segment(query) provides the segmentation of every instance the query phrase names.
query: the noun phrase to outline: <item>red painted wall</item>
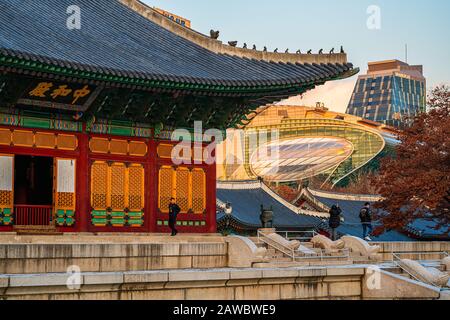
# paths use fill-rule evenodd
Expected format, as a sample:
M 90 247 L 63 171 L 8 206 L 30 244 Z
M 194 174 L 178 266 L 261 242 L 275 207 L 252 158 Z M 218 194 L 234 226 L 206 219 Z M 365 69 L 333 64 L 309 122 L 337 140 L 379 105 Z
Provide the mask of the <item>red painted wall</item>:
M 92 134 L 87 134 L 84 127 L 83 132 L 74 134 L 78 137 L 78 149 L 74 151 L 65 151 L 53 149 L 44 149 L 20 147 L 0 146 L 0 154 L 25 155 L 31 155 L 47 157 L 55 157 L 72 158 L 77 160 L 76 185 L 76 222 L 74 227 L 59 227 L 57 231 L 64 232 L 148 232 L 153 233 L 157 232 L 170 233 L 169 227 L 157 226 L 157 220 L 168 220 L 168 214 L 158 213 L 158 168 L 162 165 L 172 165 L 170 159 L 157 159 L 157 149 L 158 141 L 147 139 L 133 138 L 132 140 L 146 141 L 148 148 L 147 156 L 143 157 L 120 156 L 105 154 L 92 154 L 89 150 L 89 137 L 113 137 L 111 136 Z M 133 228 L 127 227 L 121 228 L 107 227 L 101 228 L 91 225 L 90 182 L 90 164 L 96 160 L 130 162 L 144 164 L 145 172 L 145 225 L 140 228 Z M 179 215 L 178 221 L 206 221 L 206 226 L 195 227 L 189 226 L 180 226 L 176 228 L 182 233 L 213 233 L 217 231 L 216 222 L 216 165 L 202 164 L 187 166 L 191 168 L 203 168 L 206 174 L 206 215 L 183 214 Z M 0 232 L 12 231 L 14 227 L 0 227 Z M 39 129 L 38 132 L 50 132 L 57 133 L 57 131 Z M 119 139 L 129 139 L 131 138 L 114 136 Z M 23 128 L 13 128 L 20 130 L 28 130 Z M 60 132 L 66 134 L 73 134 L 66 132 Z

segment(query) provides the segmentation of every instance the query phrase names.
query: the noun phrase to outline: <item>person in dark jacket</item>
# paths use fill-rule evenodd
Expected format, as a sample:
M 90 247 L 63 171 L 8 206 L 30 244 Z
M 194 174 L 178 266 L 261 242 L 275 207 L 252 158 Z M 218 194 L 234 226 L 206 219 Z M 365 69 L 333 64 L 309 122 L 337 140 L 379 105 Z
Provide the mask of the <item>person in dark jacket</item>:
M 367 240 L 368 241 L 372 241 L 371 236 L 373 231 L 372 220 L 372 213 L 370 205 L 370 203 L 365 203 L 365 206 L 361 209 L 360 214 L 360 219 L 362 224 L 363 230 L 363 239 Z
M 341 215 L 342 211 L 338 204 L 332 206 L 329 213 L 330 213 L 329 225 L 330 229 L 331 227 L 332 233 L 331 237 L 333 241 L 337 241 L 337 230 L 339 227 L 341 223 Z
M 169 206 L 169 226 L 172 231 L 172 236 L 176 236 L 178 233 L 177 228 L 176 230 L 177 218 L 178 214 L 181 212 L 181 208 L 177 205 L 175 199 L 173 198 L 171 198 Z

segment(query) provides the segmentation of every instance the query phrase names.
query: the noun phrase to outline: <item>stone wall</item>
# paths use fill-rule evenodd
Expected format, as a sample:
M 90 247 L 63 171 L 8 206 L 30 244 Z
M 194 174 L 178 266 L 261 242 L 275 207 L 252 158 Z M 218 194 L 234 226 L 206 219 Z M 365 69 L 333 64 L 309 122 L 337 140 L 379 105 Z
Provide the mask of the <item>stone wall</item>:
M 108 272 L 154 270 L 202 268 L 217 268 L 226 267 L 228 262 L 228 248 L 226 242 L 209 242 L 207 243 L 128 243 L 120 244 L 114 243 L 104 244 L 100 243 L 82 244 L 6 244 L 0 245 L 0 274 L 58 273 L 67 271 L 70 266 L 78 266 L 82 272 Z
M 137 272 L 101 273 L 86 273 L 81 276 L 81 288 L 74 290 L 67 289 L 68 274 L 48 274 L 37 276 L 30 275 L 0 276 L 0 299 L 70 299 L 129 300 L 133 299 L 172 300 L 281 300 L 302 299 L 362 299 L 361 281 L 365 272 L 363 268 L 328 269 L 324 268 L 300 269 L 293 268 L 284 270 L 274 269 L 224 269 L 198 270 L 181 270 Z
M 442 253 L 445 252 L 450 253 L 450 242 L 383 242 L 379 243 L 374 243 L 374 245 L 380 245 L 381 249 L 380 253 L 382 254 L 383 260 L 388 261 L 393 259 L 392 253 L 400 253 L 402 259 L 425 260 L 439 260 L 443 258 Z M 425 253 L 420 256 L 416 253 Z
M 69 289 L 67 285 L 70 275 L 66 274 L 18 275 L 0 275 L 0 299 L 69 300 L 93 299 L 98 300 L 249 300 L 302 300 L 317 299 L 321 300 L 340 299 L 350 300 L 373 299 L 440 299 L 445 298 L 437 289 L 382 271 L 381 287 L 375 290 L 367 286 L 371 281 L 364 267 L 329 267 L 328 268 L 250 269 L 173 270 L 165 271 L 98 273 L 84 273 L 79 276 L 79 287 Z

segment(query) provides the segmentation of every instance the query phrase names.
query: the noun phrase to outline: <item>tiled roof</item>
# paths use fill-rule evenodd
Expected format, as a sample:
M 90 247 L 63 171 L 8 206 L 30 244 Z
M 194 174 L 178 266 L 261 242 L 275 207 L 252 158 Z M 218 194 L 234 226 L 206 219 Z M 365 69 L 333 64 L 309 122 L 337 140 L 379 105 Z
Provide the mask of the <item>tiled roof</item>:
M 364 207 L 365 201 L 364 202 L 348 200 L 339 200 L 321 197 L 316 197 L 318 200 L 327 206 L 330 207 L 338 203 L 342 211 L 342 215 L 345 220 L 338 229 L 338 232 L 345 235 L 349 235 L 358 237 L 362 237 L 363 232 L 359 216 L 360 210 Z M 411 241 L 412 239 L 405 235 L 396 231 L 389 231 L 377 237 L 372 238 L 375 241 Z
M 274 227 L 281 229 L 294 229 L 311 230 L 316 228 L 323 222 L 315 217 L 298 214 L 272 196 L 261 188 L 223 189 L 219 186 L 217 190 L 217 198 L 223 203 L 231 203 L 233 210 L 232 215 L 235 220 L 244 225 L 251 228 L 261 228 L 260 215 L 260 208 L 262 204 L 266 209 L 272 207 L 274 214 Z M 224 213 L 219 213 L 218 218 L 219 221 L 225 217 Z
M 437 222 L 423 219 L 418 219 L 405 228 L 407 231 L 415 235 L 421 239 L 444 239 L 449 240 L 450 236 L 448 233 L 448 226 L 439 226 Z
M 326 81 L 351 75 L 358 71 L 350 63 L 302 63 L 300 57 L 298 63 L 286 62 L 272 62 L 213 52 L 166 29 L 123 4 L 118 0 L 48 0 L 44 1 L 26 0 L 0 0 L 0 64 L 11 63 L 9 59 L 14 58 L 20 61 L 19 67 L 32 69 L 38 64 L 55 67 L 54 71 L 69 70 L 76 71 L 77 76 L 82 72 L 134 79 L 145 81 L 166 81 L 185 84 L 239 88 L 262 88 L 276 86 L 302 86 L 320 84 Z M 69 16 L 66 12 L 67 8 L 74 3 L 81 8 L 81 30 L 68 30 L 66 21 Z M 107 80 L 114 82 L 114 77 Z
M 339 230 L 340 232 L 358 236 L 361 236 L 361 229 L 359 216 L 359 212 L 366 202 L 373 203 L 377 202 L 381 199 L 379 196 L 361 195 L 353 195 L 311 190 L 314 198 L 329 207 L 338 203 L 342 209 L 345 220 L 345 222 Z M 379 241 L 399 241 L 411 239 L 405 235 L 407 234 L 422 240 L 426 240 L 430 239 L 434 240 L 441 239 L 449 239 L 446 226 L 438 227 L 438 222 L 422 219 L 418 219 L 411 223 L 404 228 L 405 233 L 406 234 L 395 231 L 390 231 L 380 236 Z

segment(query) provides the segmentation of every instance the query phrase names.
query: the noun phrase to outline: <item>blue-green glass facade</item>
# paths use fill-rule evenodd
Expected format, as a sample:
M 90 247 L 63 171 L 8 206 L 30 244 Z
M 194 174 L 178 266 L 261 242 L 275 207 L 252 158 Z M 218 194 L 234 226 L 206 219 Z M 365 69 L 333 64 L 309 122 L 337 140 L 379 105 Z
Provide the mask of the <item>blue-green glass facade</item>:
M 360 78 L 357 82 L 346 113 L 395 127 L 400 127 L 406 118 L 415 115 L 420 112 L 424 112 L 426 108 L 426 93 L 425 82 L 397 75 L 381 75 L 372 77 Z

